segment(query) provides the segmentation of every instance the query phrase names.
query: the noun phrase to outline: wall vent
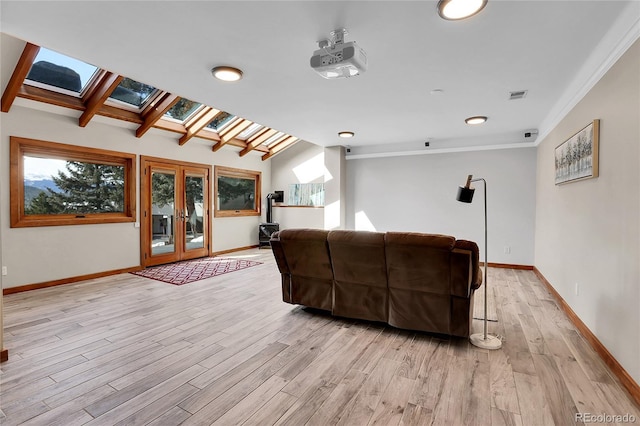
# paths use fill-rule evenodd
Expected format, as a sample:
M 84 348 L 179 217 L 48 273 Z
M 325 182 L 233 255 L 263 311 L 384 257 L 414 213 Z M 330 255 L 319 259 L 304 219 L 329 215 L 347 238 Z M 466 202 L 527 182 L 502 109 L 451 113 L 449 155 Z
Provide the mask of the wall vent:
M 513 100 L 525 98 L 528 91 L 526 90 L 522 90 L 520 91 L 516 91 L 510 92 L 509 100 Z

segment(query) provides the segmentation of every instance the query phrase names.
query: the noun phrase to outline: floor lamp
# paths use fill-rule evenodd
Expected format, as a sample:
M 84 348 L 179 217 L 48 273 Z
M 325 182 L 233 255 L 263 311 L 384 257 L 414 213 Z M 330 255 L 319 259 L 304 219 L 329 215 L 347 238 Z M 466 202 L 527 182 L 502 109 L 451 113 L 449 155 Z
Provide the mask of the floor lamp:
M 488 263 L 487 256 L 487 191 L 486 180 L 482 178 L 473 179 L 472 175 L 468 175 L 466 185 L 458 187 L 457 201 L 468 203 L 472 202 L 475 189 L 470 186 L 472 182 L 482 181 L 484 185 L 484 224 L 485 236 L 484 240 L 485 244 L 484 257 L 484 284 L 485 288 L 484 297 L 484 332 L 472 334 L 469 341 L 475 346 L 486 349 L 500 349 L 502 345 L 501 340 L 497 337 L 487 333 L 487 299 L 488 295 L 487 278 Z

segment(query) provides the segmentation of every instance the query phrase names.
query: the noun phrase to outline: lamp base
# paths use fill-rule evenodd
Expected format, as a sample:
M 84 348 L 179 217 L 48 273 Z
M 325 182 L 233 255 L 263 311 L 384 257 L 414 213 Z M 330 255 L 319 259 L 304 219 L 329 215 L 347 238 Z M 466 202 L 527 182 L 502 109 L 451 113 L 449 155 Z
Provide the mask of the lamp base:
M 483 333 L 475 333 L 477 334 L 472 334 L 469 338 L 471 344 L 478 347 L 485 349 L 494 350 L 500 349 L 502 346 L 502 341 L 497 337 L 493 335 L 487 334 L 486 340 Z

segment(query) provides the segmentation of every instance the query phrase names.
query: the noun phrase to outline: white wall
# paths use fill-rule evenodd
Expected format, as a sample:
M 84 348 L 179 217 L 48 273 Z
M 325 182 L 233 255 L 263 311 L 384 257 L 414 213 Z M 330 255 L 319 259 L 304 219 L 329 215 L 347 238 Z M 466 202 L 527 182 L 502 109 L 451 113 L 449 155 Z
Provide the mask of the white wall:
M 346 225 L 346 200 L 347 196 L 346 189 L 346 169 L 345 148 L 341 146 L 324 147 L 325 183 L 324 187 L 325 191 L 324 229 L 345 229 Z
M 325 171 L 324 162 L 324 148 L 304 141 L 301 141 L 271 159 L 271 190 L 283 190 L 285 196 L 283 204 L 287 206 L 289 185 L 299 183 L 319 183 L 324 182 Z M 324 208 L 296 207 L 275 207 L 273 213 L 273 220 L 280 224 L 280 229 L 295 228 L 311 228 L 324 229 Z
M 538 150 L 535 265 L 581 319 L 639 384 L 640 380 L 640 212 L 640 136 L 640 40 L 636 42 L 581 101 L 541 143 Z M 554 148 L 594 119 L 600 119 L 600 174 L 598 178 L 558 186 L 554 186 Z M 579 295 L 575 294 L 575 284 L 579 284 Z
M 489 262 L 528 265 L 533 265 L 535 182 L 535 148 L 523 148 L 485 151 L 362 159 L 351 159 L 347 161 L 347 229 L 367 229 L 381 231 L 406 231 L 447 234 L 457 238 L 473 240 L 480 246 L 482 259 L 484 256 L 484 208 L 482 183 L 475 183 L 476 191 L 472 205 L 456 202 L 457 187 L 465 183 L 468 174 L 487 179 L 489 256 Z M 504 246 L 510 247 L 510 254 L 504 254 Z
M 212 142 L 194 138 L 181 148 L 178 143 L 179 134 L 156 129 L 152 129 L 141 138 L 134 137 L 137 125 L 97 116 L 84 128 L 78 127 L 79 112 L 17 98 L 9 113 L 1 113 L 0 146 L 0 226 L 2 230 L 2 264 L 8 268 L 8 275 L 1 280 L 4 288 L 43 282 L 136 266 L 140 264 L 140 233 L 133 223 L 19 228 L 10 228 L 9 211 L 9 136 L 16 136 L 158 157 L 211 165 L 222 165 L 262 172 L 263 194 L 271 185 L 271 161 L 262 161 L 258 152 L 239 157 L 237 148 L 227 146 L 215 153 L 211 150 Z M 258 224 L 264 220 L 264 208 L 263 217 L 213 218 L 212 229 L 213 251 L 220 251 L 258 244 Z M 25 43 L 2 34 L 2 89 L 5 87 Z M 139 202 L 139 176 L 138 183 L 138 206 Z

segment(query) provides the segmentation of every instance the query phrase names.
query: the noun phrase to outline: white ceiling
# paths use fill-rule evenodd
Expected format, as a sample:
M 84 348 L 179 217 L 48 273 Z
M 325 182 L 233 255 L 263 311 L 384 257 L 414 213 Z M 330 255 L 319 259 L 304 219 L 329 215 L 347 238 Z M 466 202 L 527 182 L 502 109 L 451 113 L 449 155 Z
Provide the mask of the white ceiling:
M 558 117 L 603 70 L 639 34 L 640 1 L 557 1 L 491 0 L 481 13 L 465 21 L 451 22 L 439 18 L 434 1 L 247 1 L 25 2 L 4 0 L 0 5 L 2 32 L 66 54 L 98 66 L 324 146 L 347 144 L 362 152 L 424 148 L 425 140 L 439 148 L 528 142 L 523 131 L 534 128 L 547 133 Z M 365 74 L 344 80 L 324 80 L 309 67 L 309 60 L 319 41 L 336 28 L 348 29 L 347 41 L 356 41 L 367 53 L 370 68 Z M 211 78 L 210 68 L 218 64 L 240 67 L 245 77 L 238 83 L 223 83 Z M 481 126 L 467 126 L 463 118 L 474 115 L 488 115 L 489 121 Z M 525 99 L 509 101 L 509 91 L 529 90 Z M 353 130 L 357 136 L 347 141 L 336 137 L 339 130 Z M 432 89 L 443 89 L 442 95 L 431 94 Z

